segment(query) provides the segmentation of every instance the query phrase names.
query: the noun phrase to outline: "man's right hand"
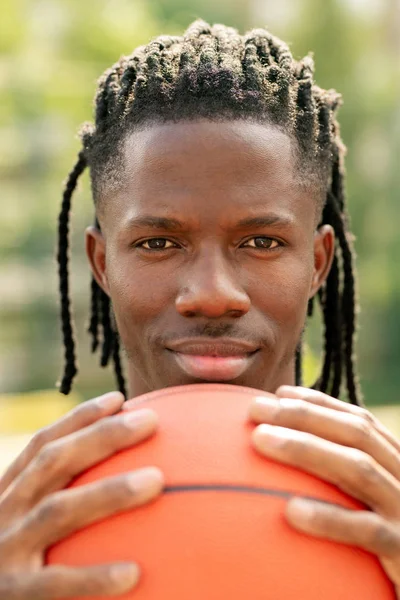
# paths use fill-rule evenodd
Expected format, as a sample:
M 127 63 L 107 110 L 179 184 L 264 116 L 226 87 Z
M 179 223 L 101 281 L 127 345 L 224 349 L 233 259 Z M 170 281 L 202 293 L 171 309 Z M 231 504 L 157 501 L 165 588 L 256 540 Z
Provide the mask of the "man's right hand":
M 64 489 L 73 478 L 90 467 L 121 450 L 139 443 L 154 433 L 158 422 L 156 413 L 149 409 L 118 413 L 123 405 L 123 396 L 116 391 L 95 400 L 84 402 L 58 421 L 38 432 L 0 480 L 0 598 L 6 600 L 51 600 L 76 596 L 117 595 L 125 593 L 137 584 L 140 569 L 133 563 L 112 563 L 83 568 L 75 568 L 57 565 L 46 566 L 43 561 L 48 547 L 83 527 L 117 513 L 145 504 L 160 494 L 164 484 L 162 473 L 154 466 L 108 478 L 77 488 Z

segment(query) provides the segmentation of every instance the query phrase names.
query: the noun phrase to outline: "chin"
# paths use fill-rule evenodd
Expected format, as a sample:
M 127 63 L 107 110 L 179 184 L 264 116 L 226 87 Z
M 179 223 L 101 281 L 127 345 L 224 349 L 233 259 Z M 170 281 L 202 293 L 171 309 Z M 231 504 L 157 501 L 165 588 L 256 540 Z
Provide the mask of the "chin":
M 180 377 L 173 380 L 175 381 L 168 381 L 168 383 L 161 386 L 162 387 L 170 387 L 195 384 L 209 384 L 232 385 L 251 388 L 266 391 L 270 391 L 265 381 L 265 378 L 259 377 L 243 377 L 243 376 L 232 379 L 227 379 L 215 378 L 211 379 L 190 377 L 184 374 Z

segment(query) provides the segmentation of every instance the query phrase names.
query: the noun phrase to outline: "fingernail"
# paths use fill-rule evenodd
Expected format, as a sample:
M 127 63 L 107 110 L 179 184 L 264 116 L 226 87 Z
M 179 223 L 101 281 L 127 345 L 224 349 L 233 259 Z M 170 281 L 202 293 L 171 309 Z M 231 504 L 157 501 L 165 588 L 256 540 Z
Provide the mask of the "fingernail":
M 313 501 L 300 497 L 296 497 L 289 501 L 287 505 L 286 512 L 289 518 L 293 519 L 294 521 L 298 521 L 307 522 L 311 521 L 315 513 L 315 510 Z
M 299 386 L 294 386 L 289 388 L 291 392 L 300 398 L 304 398 L 308 396 L 310 394 L 310 390 L 307 388 L 306 388 Z M 312 394 L 312 389 L 311 392 Z
M 105 408 L 111 407 L 117 403 L 117 399 L 120 403 L 122 403 L 124 399 L 123 395 L 119 392 L 118 391 L 114 391 L 103 395 L 99 397 L 95 400 L 98 405 Z
M 293 431 L 282 427 L 265 424 L 261 424 L 255 428 L 253 434 L 256 441 L 259 438 L 265 442 L 266 441 L 270 447 L 277 447 L 282 445 L 289 439 L 293 438 Z M 265 443 L 262 447 L 265 448 Z
M 279 397 L 293 397 L 301 398 L 306 395 L 306 390 L 300 386 L 294 386 L 284 385 L 282 386 L 281 386 L 277 389 L 276 394 Z
M 124 587 L 129 588 L 136 584 L 140 576 L 140 569 L 138 565 L 134 563 L 118 563 L 111 566 L 110 571 L 111 577 L 116 581 L 124 586 Z
M 127 474 L 128 482 L 130 486 L 134 491 L 138 491 L 138 489 L 154 487 L 158 488 L 162 488 L 164 484 L 164 478 L 162 472 L 156 467 L 145 467 L 132 472 Z
M 157 420 L 157 415 L 153 410 L 144 408 L 145 409 L 141 409 L 124 412 L 121 416 L 127 426 L 133 429 L 143 425 L 151 425 L 156 424 Z
M 254 401 L 254 404 L 262 407 L 271 408 L 275 408 L 278 406 L 279 400 L 277 399 L 267 397 L 263 396 L 257 396 Z
M 298 386 L 297 387 L 293 387 L 291 391 L 297 395 L 298 397 L 303 398 L 307 397 L 310 393 L 310 390 L 307 390 L 309 389 Z

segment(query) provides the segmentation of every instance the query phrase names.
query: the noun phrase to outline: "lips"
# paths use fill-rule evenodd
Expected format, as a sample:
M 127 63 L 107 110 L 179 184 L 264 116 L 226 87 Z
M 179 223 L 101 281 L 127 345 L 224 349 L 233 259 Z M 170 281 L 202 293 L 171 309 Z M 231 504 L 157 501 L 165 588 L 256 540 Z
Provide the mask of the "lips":
M 228 339 L 215 341 L 205 340 L 183 340 L 169 344 L 167 349 L 171 352 L 179 367 L 188 375 L 196 379 L 211 381 L 227 381 L 235 379 L 244 373 L 250 366 L 254 359 L 259 347 L 244 341 Z

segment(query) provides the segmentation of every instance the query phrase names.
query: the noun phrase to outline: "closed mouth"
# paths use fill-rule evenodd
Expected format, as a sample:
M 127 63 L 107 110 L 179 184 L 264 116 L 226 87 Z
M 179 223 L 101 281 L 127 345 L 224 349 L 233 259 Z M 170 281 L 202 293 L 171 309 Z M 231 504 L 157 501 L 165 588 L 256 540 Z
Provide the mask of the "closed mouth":
M 184 339 L 168 344 L 167 349 L 187 355 L 218 357 L 238 357 L 249 356 L 259 350 L 258 346 L 245 341 L 226 338 L 226 339 L 213 340 L 201 338 L 195 339 Z
M 209 342 L 185 341 L 178 344 L 174 344 L 174 348 L 167 348 L 174 358 L 179 368 L 187 375 L 196 380 L 209 381 L 230 381 L 236 379 L 248 369 L 259 349 L 248 350 L 250 345 L 231 341 L 222 343 L 218 342 Z

